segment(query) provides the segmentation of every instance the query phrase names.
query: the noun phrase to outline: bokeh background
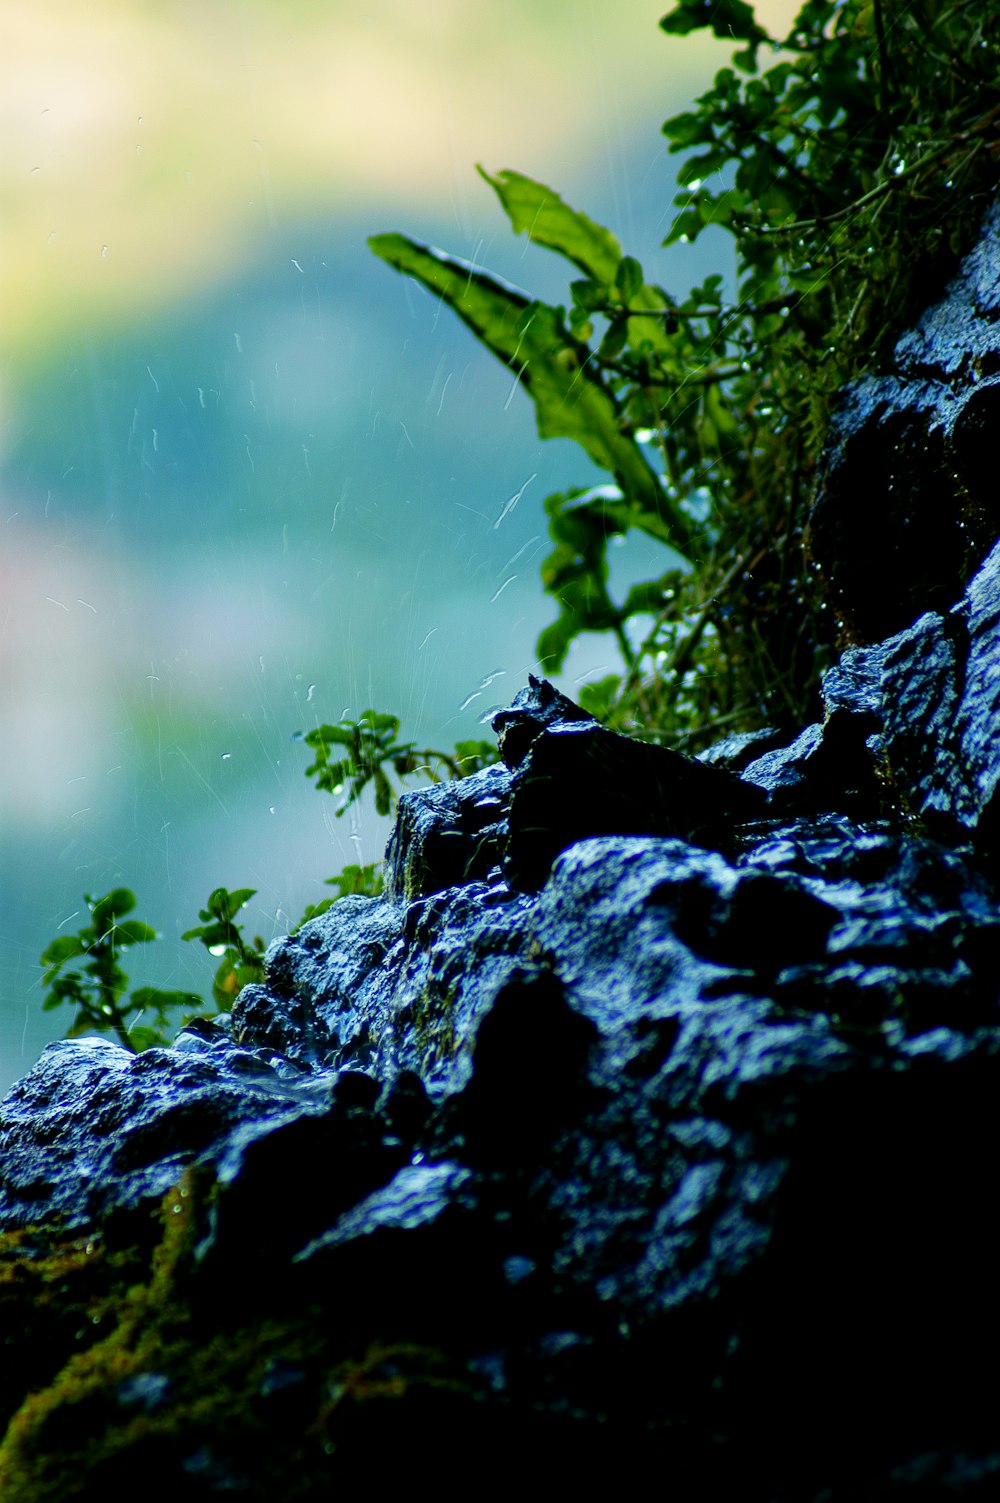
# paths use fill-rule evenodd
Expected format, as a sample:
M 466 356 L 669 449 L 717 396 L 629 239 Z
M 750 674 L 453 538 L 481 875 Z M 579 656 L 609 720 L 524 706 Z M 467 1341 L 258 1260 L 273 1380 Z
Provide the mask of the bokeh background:
M 609 226 L 656 280 L 684 290 L 709 270 L 730 270 L 724 241 L 663 253 L 678 162 L 667 157 L 658 126 L 704 88 L 731 49 L 708 38 L 668 39 L 657 27 L 664 0 L 88 0 L 1 0 L 0 78 L 0 1090 L 6 1090 L 71 1017 L 42 1011 L 40 950 L 87 920 L 83 895 L 129 885 L 162 939 L 130 952 L 132 981 L 208 992 L 213 964 L 201 947 L 179 941 L 215 885 L 256 887 L 246 924 L 267 939 L 286 931 L 344 862 L 379 858 L 387 831 L 368 806 L 337 817 L 334 799 L 311 789 L 297 733 L 373 706 L 400 714 L 406 734 L 429 746 L 481 734 L 479 716 L 512 697 L 534 665 L 534 640 L 551 615 L 537 578 L 547 542 L 539 504 L 549 492 L 593 477 L 574 445 L 538 442 L 530 402 L 446 309 L 369 254 L 366 236 L 398 228 L 484 264 L 535 293 L 562 299 L 568 275 L 559 261 L 517 239 L 473 163 L 530 173 Z M 568 663 L 565 690 L 615 658 L 598 640 Z M 622 581 L 643 571 L 643 546 L 629 543 L 614 559 Z M 764 0 L 757 13 L 777 31 L 791 10 L 784 0 Z

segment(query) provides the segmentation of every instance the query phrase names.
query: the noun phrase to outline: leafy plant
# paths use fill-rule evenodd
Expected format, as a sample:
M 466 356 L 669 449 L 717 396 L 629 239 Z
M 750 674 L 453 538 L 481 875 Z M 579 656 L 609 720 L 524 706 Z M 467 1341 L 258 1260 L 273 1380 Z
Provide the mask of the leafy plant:
M 221 960 L 213 980 L 212 995 L 220 1011 L 227 1011 L 241 988 L 249 983 L 263 981 L 265 945 L 263 938 L 258 935 L 249 944 L 243 939 L 241 928 L 234 921 L 237 914 L 255 894 L 255 889 L 239 889 L 231 891 L 221 887 L 214 890 L 208 898 L 206 908 L 199 911 L 202 924 L 183 933 L 183 940 L 200 940 L 212 956 Z
M 66 1035 L 72 1039 L 90 1030 L 113 1031 L 124 1046 L 135 1052 L 164 1043 L 175 1020 L 170 1016 L 183 1007 L 189 1016 L 204 1010 L 203 998 L 193 993 L 144 987 L 133 990 L 125 1001 L 129 980 L 118 959 L 126 948 L 158 939 L 158 933 L 145 922 L 124 918 L 136 908 L 136 895 L 126 888 L 117 888 L 99 898 L 85 897 L 93 920 L 73 935 L 58 936 L 42 953 L 43 986 L 50 988 L 42 1007 L 48 1011 L 67 1002 L 79 1009 Z M 213 956 L 222 958 L 213 982 L 213 997 L 220 1012 L 228 1009 L 242 985 L 263 979 L 264 940 L 258 935 L 248 944 L 233 919 L 254 894 L 254 890 L 217 888 L 199 915 L 204 923 L 181 936 L 186 940 L 200 939 Z M 63 971 L 68 962 L 87 957 L 82 970 Z
M 919 0 L 887 13 L 882 0 L 805 0 L 788 37 L 772 39 L 743 0 L 681 0 L 660 24 L 675 37 L 708 27 L 741 46 L 694 108 L 665 122 L 669 151 L 685 153 L 675 220 L 664 244 L 695 240 L 710 226 L 732 235 L 737 259 L 735 298 L 714 275 L 680 297 L 655 282 L 613 236 L 539 182 L 512 171 L 483 174 L 517 232 L 566 260 L 576 273 L 565 308 L 553 306 L 498 281 L 482 269 L 395 233 L 369 241 L 376 254 L 444 300 L 526 389 L 534 403 L 540 437 L 571 437 L 614 483 L 552 496 L 545 502 L 554 549 L 542 566 L 543 587 L 558 601 L 559 615 L 538 641 L 539 658 L 553 672 L 581 633 L 610 631 L 621 649 L 622 671 L 587 691 L 588 708 L 635 734 L 697 741 L 721 726 L 802 720 L 835 635 L 816 596 L 801 542 L 809 489 L 835 391 L 886 351 L 970 241 L 996 188 L 1000 99 L 1000 19 L 977 0 Z M 662 573 L 615 601 L 609 591 L 608 542 L 636 528 L 670 547 Z M 778 59 L 758 74 L 762 49 Z
M 418 749 L 415 742 L 399 742 L 399 717 L 369 709 L 356 722 L 346 718 L 336 725 L 322 725 L 301 737 L 315 752 L 315 760 L 306 770 L 306 775 L 315 777 L 317 788 L 335 794 L 343 800 L 336 812 L 340 816 L 360 797 L 370 782 L 373 786 L 376 812 L 386 816 L 399 798 L 389 775 L 393 772 L 400 783 L 422 774 L 434 782 L 467 776 L 498 758 L 494 745 L 480 741 L 464 741 L 457 743 L 452 753 L 431 749 Z
M 66 1036 L 74 1038 L 90 1030 L 113 1031 L 124 1046 L 134 1052 L 166 1042 L 179 1007 L 190 1016 L 206 1010 L 204 1000 L 191 992 L 138 988 L 125 1001 L 129 980 L 119 961 L 120 953 L 129 946 L 158 939 L 157 932 L 147 923 L 124 918 L 136 908 L 135 894 L 120 887 L 97 899 L 86 897 L 93 921 L 75 934 L 59 936 L 42 953 L 43 986 L 50 988 L 42 1006 L 49 1011 L 67 1001 L 79 1010 Z M 451 753 L 417 748 L 415 742 L 400 743 L 398 718 L 367 710 L 360 721 L 320 727 L 303 738 L 316 751 L 316 760 L 307 773 L 316 775 L 316 787 L 345 796 L 339 815 L 373 783 L 378 812 L 386 814 L 399 797 L 386 763 L 400 783 L 422 773 L 434 781 L 462 777 L 497 759 L 496 748 L 484 742 L 460 741 Z M 212 997 L 218 1012 L 228 1011 L 243 985 L 263 981 L 266 945 L 260 934 L 247 941 L 236 918 L 257 890 L 219 887 L 210 894 L 198 925 L 182 933 L 185 941 L 199 940 L 219 963 L 212 982 Z M 348 895 L 378 896 L 383 887 L 381 865 L 349 864 L 326 884 L 336 888 L 336 895 L 308 907 L 292 933 Z M 71 959 L 88 958 L 83 970 L 63 971 Z M 343 747 L 345 755 L 331 762 L 330 749 Z
M 334 897 L 328 898 L 315 905 L 308 905 L 303 916 L 290 932 L 294 935 L 307 922 L 325 912 L 342 897 L 353 895 L 376 897 L 383 892 L 383 877 L 381 863 L 370 863 L 365 865 L 349 864 L 337 875 L 325 880 L 325 885 L 330 885 L 339 889 Z
M 126 1049 L 139 1050 L 161 1041 L 168 1024 L 168 1013 L 179 1007 L 200 1007 L 199 997 L 183 991 L 163 991 L 148 987 L 136 989 L 125 1002 L 128 978 L 118 961 L 121 952 L 133 945 L 147 943 L 158 938 L 156 931 L 144 922 L 124 918 L 136 908 L 136 896 L 127 888 L 116 888 L 99 898 L 84 896 L 93 918 L 75 934 L 59 936 L 43 951 L 41 962 L 46 968 L 41 983 L 50 989 L 42 1007 L 47 1011 L 66 1003 L 78 1009 L 66 1037 L 77 1037 L 91 1029 L 114 1032 Z M 63 970 L 72 960 L 86 960 L 81 969 Z M 153 1024 L 140 1024 L 138 1019 L 152 1010 Z M 134 1011 L 135 1019 L 129 1024 L 129 1011 Z

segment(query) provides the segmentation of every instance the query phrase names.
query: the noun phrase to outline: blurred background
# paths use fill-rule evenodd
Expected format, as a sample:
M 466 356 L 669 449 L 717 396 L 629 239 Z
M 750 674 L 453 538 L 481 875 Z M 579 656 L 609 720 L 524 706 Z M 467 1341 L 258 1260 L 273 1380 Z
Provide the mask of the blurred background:
M 179 941 L 216 885 L 258 889 L 243 917 L 266 940 L 285 932 L 346 862 L 379 859 L 388 830 L 367 806 L 337 818 L 335 800 L 312 789 L 296 733 L 372 706 L 401 715 L 403 734 L 429 746 L 487 734 L 478 718 L 514 695 L 534 666 L 534 640 L 552 614 L 537 578 L 547 544 L 540 504 L 548 492 L 595 478 L 575 445 L 538 441 L 530 402 L 451 314 L 367 252 L 367 235 L 397 228 L 481 263 L 538 295 L 565 300 L 564 265 L 516 237 L 473 164 L 525 171 L 612 228 L 653 279 L 684 291 L 709 270 L 729 270 L 725 241 L 663 253 L 678 161 L 667 157 L 658 127 L 703 89 L 731 49 L 702 36 L 671 40 L 656 28 L 665 0 L 131 0 L 1 2 L 0 111 L 0 348 L 0 1092 L 71 1022 L 69 1011 L 42 1013 L 40 950 L 88 921 L 83 895 L 128 885 L 162 939 L 128 952 L 131 981 L 210 993 L 213 963 L 201 947 Z M 598 640 L 569 662 L 563 689 L 616 660 Z M 642 548 L 628 543 L 615 558 L 623 579 L 643 572 Z M 777 31 L 791 7 L 765 0 L 757 14 Z

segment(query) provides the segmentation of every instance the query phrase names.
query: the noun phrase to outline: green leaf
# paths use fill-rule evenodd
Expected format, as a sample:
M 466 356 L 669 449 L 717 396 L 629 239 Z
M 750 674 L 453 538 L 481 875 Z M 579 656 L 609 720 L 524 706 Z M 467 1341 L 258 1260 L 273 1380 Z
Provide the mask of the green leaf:
M 577 696 L 579 705 L 598 720 L 605 721 L 621 688 L 622 680 L 619 675 L 609 675 L 595 682 L 582 685 Z
M 626 597 L 622 610 L 623 617 L 628 618 L 638 614 L 658 615 L 664 604 L 664 588 L 662 580 L 641 582 L 631 587 Z
M 125 888 L 117 888 L 97 900 L 88 898 L 87 902 L 91 903 L 95 926 L 100 934 L 106 933 L 117 918 L 131 911 L 136 906 L 136 898 L 133 892 Z
M 562 667 L 570 645 L 581 629 L 574 614 L 567 612 L 562 612 L 555 621 L 540 634 L 536 646 L 536 655 L 541 666 L 548 672 L 558 672 Z
M 162 1031 L 154 1027 L 143 1025 L 136 1025 L 128 1029 L 128 1038 L 134 1052 L 139 1053 L 154 1047 L 164 1046 L 165 1039 Z
M 380 765 L 373 768 L 372 776 L 375 790 L 375 803 L 376 811 L 381 817 L 389 814 L 392 802 L 392 789 L 387 777 Z
M 714 138 L 711 128 L 702 112 L 686 112 L 670 118 L 662 125 L 662 131 L 672 142 L 671 151 L 677 151 L 689 146 L 703 143 Z
M 53 974 L 67 959 L 87 953 L 87 946 L 83 943 L 78 935 L 66 935 L 56 939 L 41 953 L 40 962 L 43 966 L 50 966 L 54 970 L 48 974 Z M 48 975 L 44 978 L 47 985 Z
M 678 171 L 676 177 L 677 184 L 683 188 L 692 184 L 700 185 L 706 175 L 706 171 L 703 167 L 703 157 L 693 156 L 686 160 Z
M 638 294 L 643 285 L 643 273 L 641 265 L 634 257 L 626 256 L 621 261 L 615 273 L 614 284 L 618 290 L 624 303 L 628 304 L 631 299 Z
M 369 727 L 380 738 L 390 739 L 398 734 L 400 723 L 399 718 L 392 714 L 367 709 L 362 714 L 359 721 L 360 725 Z
M 543 438 L 567 437 L 576 440 L 595 463 L 614 476 L 633 509 L 633 523 L 682 551 L 693 538 L 687 520 L 674 505 L 637 444 L 622 431 L 618 404 L 593 366 L 588 348 L 573 337 L 563 322 L 561 310 L 530 299 L 516 289 L 489 276 L 474 264 L 455 259 L 396 233 L 371 238 L 371 249 L 395 269 L 414 277 L 445 300 L 478 337 L 512 371 L 534 400 L 539 434 Z
M 575 306 L 587 314 L 604 311 L 608 305 L 608 289 L 606 285 L 588 280 L 575 280 L 570 285 L 570 290 Z
M 597 283 L 612 283 L 622 256 L 621 247 L 613 234 L 578 211 L 572 209 L 550 188 L 515 171 L 504 170 L 492 176 L 480 165 L 477 169 L 486 182 L 494 189 L 511 221 L 515 233 L 525 232 L 533 242 L 558 253 L 575 264 Z
M 114 935 L 114 943 L 120 947 L 140 943 L 145 943 L 155 940 L 159 937 L 157 931 L 147 924 L 140 921 L 130 920 L 115 926 Z
M 308 745 L 315 748 L 324 748 L 332 744 L 353 746 L 356 736 L 356 728 L 352 725 L 324 725 L 309 732 L 303 738 Z
M 714 35 L 724 40 L 744 40 L 758 43 L 770 40 L 768 34 L 756 22 L 752 5 L 743 0 L 682 0 L 678 7 L 660 20 L 660 27 L 669 34 L 685 35 L 696 29 L 710 27 Z
M 153 1010 L 163 1014 L 167 1009 L 179 1007 L 203 1008 L 203 999 L 196 994 L 181 990 L 167 991 L 152 987 L 140 987 L 130 993 L 130 1003 L 136 1008 L 142 1010 Z
M 227 922 L 231 921 L 239 911 L 256 893 L 256 889 L 239 889 L 231 892 L 221 886 L 212 892 L 207 902 L 208 914 Z
M 67 1001 L 74 1002 L 81 1000 L 74 988 L 70 990 L 59 990 L 54 987 L 43 1002 L 42 1007 L 44 1011 L 53 1010 Z M 79 983 L 80 978 L 77 976 L 65 979 Z M 43 984 L 47 985 L 49 980 L 48 975 L 43 980 Z
M 622 317 L 617 317 L 609 326 L 600 344 L 600 355 L 602 359 L 611 360 L 617 359 L 628 341 L 629 328 L 627 320 Z
M 468 776 L 486 766 L 492 765 L 498 761 L 498 752 L 494 743 L 480 740 L 463 740 L 455 742 L 455 758 L 461 769 L 463 776 Z
M 336 876 L 326 880 L 326 884 L 339 888 L 335 899 L 326 900 L 312 909 L 307 909 L 307 918 L 324 911 L 333 903 L 343 896 L 353 895 L 377 896 L 383 891 L 383 877 L 381 863 L 372 863 L 361 865 L 350 863 Z
M 303 915 L 298 924 L 290 930 L 290 935 L 296 935 L 304 924 L 328 911 L 338 899 L 335 897 L 322 900 L 318 904 L 307 905 Z
M 670 230 L 662 243 L 665 248 L 675 243 L 686 243 L 693 242 L 699 235 L 703 227 L 700 217 L 693 208 L 687 208 L 677 215 L 672 224 Z M 686 198 L 682 201 L 686 204 L 688 200 Z

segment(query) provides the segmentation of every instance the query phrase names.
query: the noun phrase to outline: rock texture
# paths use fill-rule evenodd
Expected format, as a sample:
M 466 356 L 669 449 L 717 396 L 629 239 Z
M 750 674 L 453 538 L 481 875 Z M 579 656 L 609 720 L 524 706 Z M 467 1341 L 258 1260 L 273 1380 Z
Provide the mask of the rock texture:
M 852 559 L 834 551 L 831 573 L 863 638 L 824 679 L 824 718 L 790 740 L 733 738 L 695 760 L 609 733 L 547 683 L 534 680 L 494 720 L 502 761 L 464 781 L 405 795 L 388 849 L 385 896 L 346 898 L 268 951 L 266 982 L 243 990 L 230 1017 L 194 1024 L 171 1046 L 132 1057 L 104 1039 L 54 1044 L 0 1107 L 0 1300 L 10 1361 L 0 1400 L 15 1420 L 0 1460 L 4 1500 L 95 1497 L 156 1474 L 195 1497 L 323 1498 L 339 1483 L 489 1475 L 511 1483 L 536 1466 L 592 1488 L 601 1470 L 653 1466 L 674 1494 L 778 1501 L 995 1496 L 1000 1463 L 991 1372 L 1000 1334 L 993 1209 L 1000 1065 L 999 751 L 1000 551 L 944 547 L 935 577 L 933 540 L 899 556 L 888 599 L 865 617 L 868 586 Z M 893 411 L 922 422 L 952 456 L 920 477 L 940 487 L 987 388 L 969 363 L 993 346 L 997 272 L 991 240 L 948 296 L 967 302 L 968 359 L 942 355 L 938 312 L 900 344 L 900 364 L 919 382 Z M 852 489 L 848 474 L 897 421 L 861 394 L 853 437 L 836 436 L 813 536 Z M 979 484 L 970 450 L 945 532 Z M 916 498 L 913 538 L 931 522 Z
M 872 642 L 905 628 L 925 610 L 948 611 L 1000 531 L 1000 520 L 992 442 L 1000 412 L 1000 203 L 988 217 L 980 240 L 941 300 L 898 342 L 891 371 L 853 383 L 844 393 L 832 427 L 811 521 L 812 547 L 842 625 L 859 641 Z

